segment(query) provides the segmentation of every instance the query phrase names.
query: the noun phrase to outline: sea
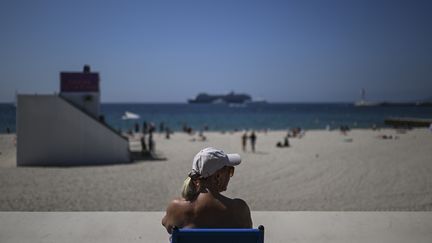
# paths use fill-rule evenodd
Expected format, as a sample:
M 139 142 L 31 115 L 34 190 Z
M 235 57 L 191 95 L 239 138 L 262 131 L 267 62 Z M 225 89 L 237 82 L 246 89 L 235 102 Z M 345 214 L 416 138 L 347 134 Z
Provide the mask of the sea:
M 127 131 L 133 128 L 136 123 L 141 127 L 144 122 L 154 123 L 157 129 L 162 122 L 165 128 L 169 127 L 171 131 L 181 131 L 185 125 L 195 130 L 207 129 L 211 131 L 263 130 L 285 130 L 296 127 L 304 129 L 325 129 L 329 126 L 332 130 L 343 125 L 352 128 L 371 128 L 372 126 L 385 127 L 384 120 L 390 117 L 399 117 L 432 118 L 432 107 L 422 106 L 373 106 L 357 107 L 350 103 L 272 103 L 241 105 L 213 104 L 195 104 L 175 103 L 171 104 L 127 103 L 103 103 L 100 108 L 106 123 L 116 130 Z M 0 133 L 5 133 L 9 129 L 13 134 L 16 130 L 16 107 L 11 103 L 1 103 L 0 108 Z M 125 120 L 121 118 L 126 111 L 139 115 L 140 119 Z

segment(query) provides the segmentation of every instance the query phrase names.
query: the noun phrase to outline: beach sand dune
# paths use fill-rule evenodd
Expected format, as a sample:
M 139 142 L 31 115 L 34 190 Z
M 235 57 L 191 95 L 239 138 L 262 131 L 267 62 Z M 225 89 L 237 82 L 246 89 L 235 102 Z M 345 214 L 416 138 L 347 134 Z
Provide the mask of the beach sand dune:
M 226 193 L 226 196 L 244 198 L 254 211 L 329 210 L 343 211 L 406 210 L 432 210 L 432 134 L 426 129 L 415 129 L 400 135 L 390 128 L 378 131 L 364 130 L 353 130 L 345 136 L 337 131 L 308 131 L 304 137 L 290 139 L 291 148 L 276 148 L 276 143 L 283 140 L 286 132 L 282 131 L 258 132 L 256 153 L 251 153 L 249 145 L 246 152 L 241 151 L 241 133 L 225 133 L 211 132 L 205 133 L 207 141 L 193 141 L 193 136 L 176 132 L 168 141 L 163 135 L 155 134 L 156 147 L 168 160 L 137 161 L 131 164 L 124 164 L 105 166 L 59 167 L 15 167 L 16 149 L 13 143 L 14 135 L 0 135 L 0 210 L 37 211 L 163 211 L 170 199 L 179 195 L 181 186 L 190 169 L 193 156 L 202 148 L 212 146 L 223 149 L 227 153 L 237 152 L 241 154 L 243 162 L 236 170 Z M 377 137 L 382 134 L 392 135 L 393 139 L 381 139 Z

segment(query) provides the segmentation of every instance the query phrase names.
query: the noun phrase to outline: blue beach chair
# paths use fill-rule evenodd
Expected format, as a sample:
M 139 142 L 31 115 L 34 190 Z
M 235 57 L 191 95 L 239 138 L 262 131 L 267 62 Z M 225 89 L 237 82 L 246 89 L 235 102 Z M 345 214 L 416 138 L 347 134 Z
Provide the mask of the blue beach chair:
M 173 243 L 238 243 L 264 243 L 264 228 L 261 224 L 257 229 L 204 229 L 194 228 L 180 229 L 176 227 L 173 230 L 171 241 Z

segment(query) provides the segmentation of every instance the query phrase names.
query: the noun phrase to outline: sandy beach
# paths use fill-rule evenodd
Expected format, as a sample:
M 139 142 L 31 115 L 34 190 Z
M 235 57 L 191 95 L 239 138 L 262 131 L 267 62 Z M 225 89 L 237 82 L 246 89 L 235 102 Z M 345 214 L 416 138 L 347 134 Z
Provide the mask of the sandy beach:
M 344 136 L 338 131 L 327 131 L 321 130 L 307 131 L 305 137 L 290 139 L 291 148 L 276 148 L 276 143 L 286 135 L 286 131 L 257 132 L 257 152 L 251 153 L 249 145 L 246 153 L 241 150 L 241 132 L 229 133 L 209 132 L 205 134 L 207 141 L 191 141 L 197 137 L 177 132 L 168 141 L 163 135 L 155 134 L 156 149 L 168 160 L 158 160 L 136 161 L 134 163 L 103 166 L 65 167 L 16 167 L 16 148 L 14 144 L 14 135 L 0 135 L 0 211 L 163 211 L 170 199 L 179 195 L 180 187 L 190 169 L 193 156 L 202 148 L 209 146 L 218 147 L 229 153 L 240 153 L 244 162 L 237 168 L 226 193 L 227 196 L 242 198 L 247 201 L 253 211 L 296 211 L 300 210 L 315 211 L 403 211 L 432 210 L 432 133 L 426 129 L 418 129 L 410 130 L 405 133 L 398 133 L 392 129 L 382 129 L 378 131 L 366 130 L 353 130 Z M 379 135 L 392 135 L 393 139 L 379 139 Z

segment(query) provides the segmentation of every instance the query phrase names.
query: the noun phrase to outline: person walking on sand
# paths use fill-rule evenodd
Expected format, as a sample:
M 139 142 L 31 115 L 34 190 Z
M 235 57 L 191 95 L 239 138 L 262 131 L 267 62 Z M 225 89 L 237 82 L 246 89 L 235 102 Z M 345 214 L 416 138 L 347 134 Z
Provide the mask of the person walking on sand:
M 248 136 L 247 137 L 247 132 L 244 132 L 242 136 L 242 150 L 245 151 L 246 151 L 247 140 Z
M 149 132 L 148 143 L 149 152 L 154 152 L 155 148 L 155 144 L 153 138 L 153 134 L 152 130 Z
M 245 201 L 241 199 L 232 199 L 222 195 L 221 192 L 226 191 L 230 179 L 234 174 L 234 168 L 241 163 L 241 157 L 237 154 L 226 154 L 221 150 L 210 147 L 202 150 L 195 155 L 192 165 L 192 170 L 183 185 L 181 198 L 174 199 L 168 206 L 166 210 L 166 214 L 162 220 L 162 224 L 171 235 L 174 226 L 181 228 L 252 228 L 252 221 L 249 207 Z
M 144 121 L 142 127 L 142 132 L 143 134 L 147 134 L 148 132 L 148 125 L 146 121 Z
M 139 133 L 140 130 L 139 123 L 136 122 L 134 125 L 135 127 L 135 133 Z
M 254 131 L 253 130 L 250 136 L 250 140 L 251 144 L 252 152 L 255 152 L 255 147 L 257 136 L 256 136 Z
M 140 138 L 141 146 L 142 149 L 141 150 L 142 154 L 145 154 L 147 151 L 147 147 L 145 141 L 145 135 L 142 135 L 141 140 Z

